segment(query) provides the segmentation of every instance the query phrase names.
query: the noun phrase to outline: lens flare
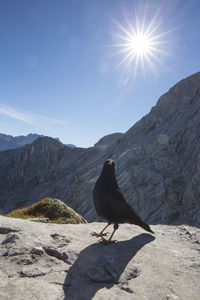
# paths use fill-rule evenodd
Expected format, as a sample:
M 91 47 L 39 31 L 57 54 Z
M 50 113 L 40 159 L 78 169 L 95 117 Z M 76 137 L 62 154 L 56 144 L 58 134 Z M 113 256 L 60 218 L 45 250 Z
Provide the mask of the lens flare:
M 126 65 L 126 70 L 136 75 L 136 72 L 141 66 L 144 72 L 148 65 L 155 73 L 156 71 L 154 66 L 156 61 L 164 65 L 162 58 L 170 53 L 163 50 L 163 45 L 169 42 L 164 38 L 172 31 L 161 32 L 160 23 L 156 19 L 156 14 L 147 25 L 144 18 L 140 24 L 137 17 L 136 18 L 135 25 L 131 24 L 127 19 L 127 28 L 123 26 L 113 18 L 110 19 L 117 25 L 118 33 L 114 35 L 116 43 L 111 46 L 119 49 L 112 56 L 121 56 L 121 60 L 119 61 L 118 66 L 122 64 Z

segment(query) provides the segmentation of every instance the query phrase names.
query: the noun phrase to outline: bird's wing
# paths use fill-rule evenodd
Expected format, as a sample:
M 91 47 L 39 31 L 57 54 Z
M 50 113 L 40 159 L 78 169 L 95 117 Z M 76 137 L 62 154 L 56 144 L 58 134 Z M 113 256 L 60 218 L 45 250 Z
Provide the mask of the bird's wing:
M 120 189 L 116 189 L 112 195 L 110 204 L 111 204 L 110 210 L 112 218 L 111 222 L 116 223 L 129 223 L 137 225 L 149 232 L 154 233 L 151 229 L 147 223 L 145 223 L 135 211 L 131 205 L 126 201 Z
M 122 193 L 120 189 L 116 189 L 112 194 L 112 199 L 109 200 L 113 202 L 111 203 L 112 207 L 112 214 L 114 215 L 122 221 L 127 222 L 132 220 L 133 219 L 137 218 L 141 219 L 140 218 L 135 211 L 131 205 L 127 202 Z

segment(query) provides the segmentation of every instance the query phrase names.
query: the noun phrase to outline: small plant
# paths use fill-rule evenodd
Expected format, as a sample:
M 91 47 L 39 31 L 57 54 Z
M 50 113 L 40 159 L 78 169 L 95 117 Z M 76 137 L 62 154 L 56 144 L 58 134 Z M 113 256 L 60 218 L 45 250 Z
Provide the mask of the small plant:
M 73 223 L 71 224 L 86 223 L 86 221 L 71 208 L 66 205 L 66 204 L 59 200 L 50 198 L 45 198 L 38 202 L 37 202 L 30 206 L 25 208 L 21 208 L 13 211 L 5 216 L 9 217 L 26 219 L 39 218 L 49 218 L 53 223 L 62 224 Z

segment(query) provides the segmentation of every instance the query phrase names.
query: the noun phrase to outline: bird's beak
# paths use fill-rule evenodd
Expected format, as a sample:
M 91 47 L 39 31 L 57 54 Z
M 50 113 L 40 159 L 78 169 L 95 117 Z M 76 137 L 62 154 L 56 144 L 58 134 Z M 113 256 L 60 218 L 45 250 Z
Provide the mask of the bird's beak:
M 112 165 L 113 163 L 113 161 L 111 159 L 108 163 L 108 165 Z

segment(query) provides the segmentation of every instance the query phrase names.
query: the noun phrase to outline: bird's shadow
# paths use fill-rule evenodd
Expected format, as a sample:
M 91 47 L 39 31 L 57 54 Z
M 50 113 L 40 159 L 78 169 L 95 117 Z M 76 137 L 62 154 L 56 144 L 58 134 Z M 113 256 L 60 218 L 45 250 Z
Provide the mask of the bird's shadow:
M 141 248 L 155 239 L 152 235 L 144 233 L 129 240 L 118 242 L 107 246 L 100 243 L 93 244 L 82 250 L 74 263 L 70 268 L 68 272 L 63 285 L 63 289 L 65 294 L 64 300 L 89 300 L 93 298 L 97 291 L 105 287 L 110 289 L 115 284 L 127 279 L 122 277 L 132 275 L 133 277 L 137 277 L 137 268 L 134 270 L 129 270 L 130 272 L 126 274 L 126 266 Z

